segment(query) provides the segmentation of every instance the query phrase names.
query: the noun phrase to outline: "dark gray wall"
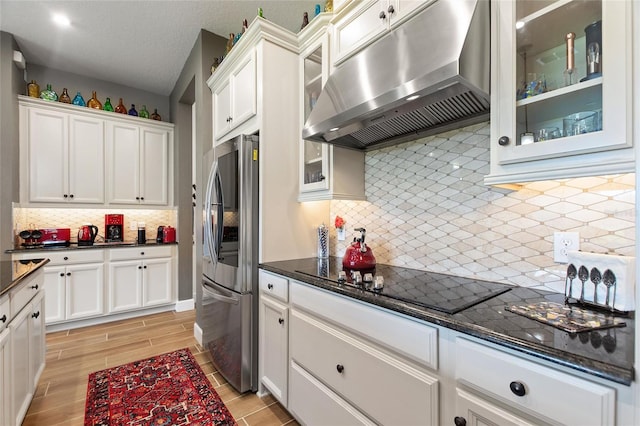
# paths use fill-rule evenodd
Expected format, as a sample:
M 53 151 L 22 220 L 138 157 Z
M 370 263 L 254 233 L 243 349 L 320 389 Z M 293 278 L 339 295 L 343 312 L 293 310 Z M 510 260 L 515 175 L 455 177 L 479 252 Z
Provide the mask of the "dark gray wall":
M 19 69 L 13 61 L 13 51 L 19 49 L 13 35 L 5 32 L 0 32 L 0 260 L 9 260 L 11 255 L 3 253 L 5 249 L 13 246 L 14 233 L 12 227 L 13 222 L 12 213 L 12 202 L 17 202 L 19 198 L 19 114 L 17 95 L 22 93 L 26 88 L 23 70 Z
M 201 160 L 204 152 L 212 146 L 212 99 L 210 90 L 205 81 L 210 77 L 213 58 L 221 56 L 226 49 L 226 39 L 202 29 L 170 96 L 170 106 L 175 125 L 174 146 L 175 166 L 174 197 L 178 210 L 178 228 L 180 232 L 178 251 L 178 300 L 187 300 L 193 298 L 193 279 L 201 275 L 202 237 L 201 191 L 203 186 Z M 192 106 L 195 102 L 196 123 L 195 128 L 196 150 L 195 154 L 196 162 L 192 165 Z M 193 208 L 192 187 L 196 183 L 196 206 Z M 193 252 L 195 244 L 196 269 L 193 268 Z M 193 220 L 197 231 L 192 237 Z M 192 168 L 195 168 L 195 183 L 192 179 Z M 196 292 L 200 292 L 200 287 L 196 285 Z M 202 310 L 197 309 L 197 317 Z
M 58 95 L 62 94 L 63 88 L 67 88 L 72 100 L 79 90 L 86 103 L 92 96 L 92 92 L 96 91 L 97 98 L 103 105 L 109 96 L 114 109 L 118 103 L 119 98 L 123 98 L 123 104 L 130 110 L 131 104 L 135 104 L 137 111 L 141 109 L 144 104 L 151 114 L 156 107 L 163 121 L 172 122 L 169 107 L 169 97 L 106 81 L 37 65 L 27 65 L 27 81 L 36 80 L 41 90 L 45 90 L 47 84 L 51 84 Z

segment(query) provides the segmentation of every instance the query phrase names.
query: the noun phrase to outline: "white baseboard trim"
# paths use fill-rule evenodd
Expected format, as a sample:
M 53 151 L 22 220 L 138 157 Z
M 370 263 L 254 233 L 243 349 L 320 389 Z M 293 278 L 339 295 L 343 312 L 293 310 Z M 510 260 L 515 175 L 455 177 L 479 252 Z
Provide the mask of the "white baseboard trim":
M 180 300 L 176 302 L 175 308 L 176 312 L 181 312 L 185 311 L 192 310 L 195 308 L 195 303 L 194 299 L 188 299 L 186 300 Z
M 203 346 L 203 332 L 202 330 L 197 323 L 198 322 L 194 322 L 194 338 L 196 339 L 200 346 Z
M 126 312 L 114 314 L 104 315 L 92 318 L 77 320 L 66 321 L 53 324 L 46 324 L 46 330 L 47 333 L 73 329 L 83 327 L 102 324 L 119 320 L 133 318 L 168 311 L 172 311 L 176 308 L 174 304 L 169 304 L 156 307 L 142 309 Z

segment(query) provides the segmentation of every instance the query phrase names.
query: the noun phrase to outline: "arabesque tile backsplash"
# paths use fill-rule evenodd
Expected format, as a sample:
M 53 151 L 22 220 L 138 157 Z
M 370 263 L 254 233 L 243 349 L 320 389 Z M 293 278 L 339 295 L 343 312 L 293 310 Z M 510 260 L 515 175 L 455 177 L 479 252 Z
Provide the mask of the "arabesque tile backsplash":
M 76 240 L 78 228 L 85 224 L 93 224 L 99 228 L 98 235 L 104 238 L 105 224 L 105 214 L 124 214 L 124 241 L 135 241 L 138 231 L 129 229 L 132 222 L 144 222 L 146 230 L 147 239 L 155 239 L 157 227 L 163 225 L 176 226 L 177 220 L 177 211 L 165 209 L 161 210 L 135 209 L 126 210 L 118 209 L 82 209 L 50 208 L 13 208 L 14 233 L 18 235 L 20 231 L 33 227 L 37 229 L 48 228 L 70 228 L 72 241 Z
M 630 174 L 538 182 L 525 184 L 517 191 L 483 185 L 483 177 L 489 173 L 489 123 L 483 123 L 401 145 L 368 152 L 365 157 L 365 176 L 367 201 L 332 201 L 331 206 L 330 249 L 333 255 L 342 256 L 349 242 L 357 234 L 353 228 L 366 227 L 366 238 L 379 263 L 421 269 L 562 292 L 567 265 L 553 262 L 553 235 L 555 231 L 571 231 L 580 233 L 580 250 L 635 256 L 635 175 Z M 333 222 L 337 214 L 347 221 L 347 241 L 337 241 Z

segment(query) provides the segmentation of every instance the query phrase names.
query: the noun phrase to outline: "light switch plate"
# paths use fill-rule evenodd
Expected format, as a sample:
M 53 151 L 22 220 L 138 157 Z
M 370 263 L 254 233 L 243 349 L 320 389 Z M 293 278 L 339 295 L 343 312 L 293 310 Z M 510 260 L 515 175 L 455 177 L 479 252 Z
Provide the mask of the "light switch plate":
M 554 261 L 558 263 L 568 263 L 568 251 L 579 251 L 579 232 L 554 232 Z

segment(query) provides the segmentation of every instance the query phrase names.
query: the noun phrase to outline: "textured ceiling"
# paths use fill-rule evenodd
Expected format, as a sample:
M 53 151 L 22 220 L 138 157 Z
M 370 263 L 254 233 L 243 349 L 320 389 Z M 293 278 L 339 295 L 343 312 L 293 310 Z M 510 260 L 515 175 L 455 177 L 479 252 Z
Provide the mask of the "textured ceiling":
M 234 1 L 213 0 L 205 1 L 174 0 L 170 1 L 46 1 L 0 0 L 0 29 L 14 35 L 28 64 L 34 64 L 104 80 L 164 95 L 169 95 L 196 40 L 201 28 L 227 38 L 229 34 L 239 32 L 243 18 L 250 23 L 256 15 L 258 7 L 262 7 L 265 19 L 296 33 L 300 28 L 303 12 L 307 11 L 311 17 L 317 1 L 246 0 Z M 53 13 L 65 13 L 71 21 L 71 27 L 64 29 L 58 28 L 51 19 Z

